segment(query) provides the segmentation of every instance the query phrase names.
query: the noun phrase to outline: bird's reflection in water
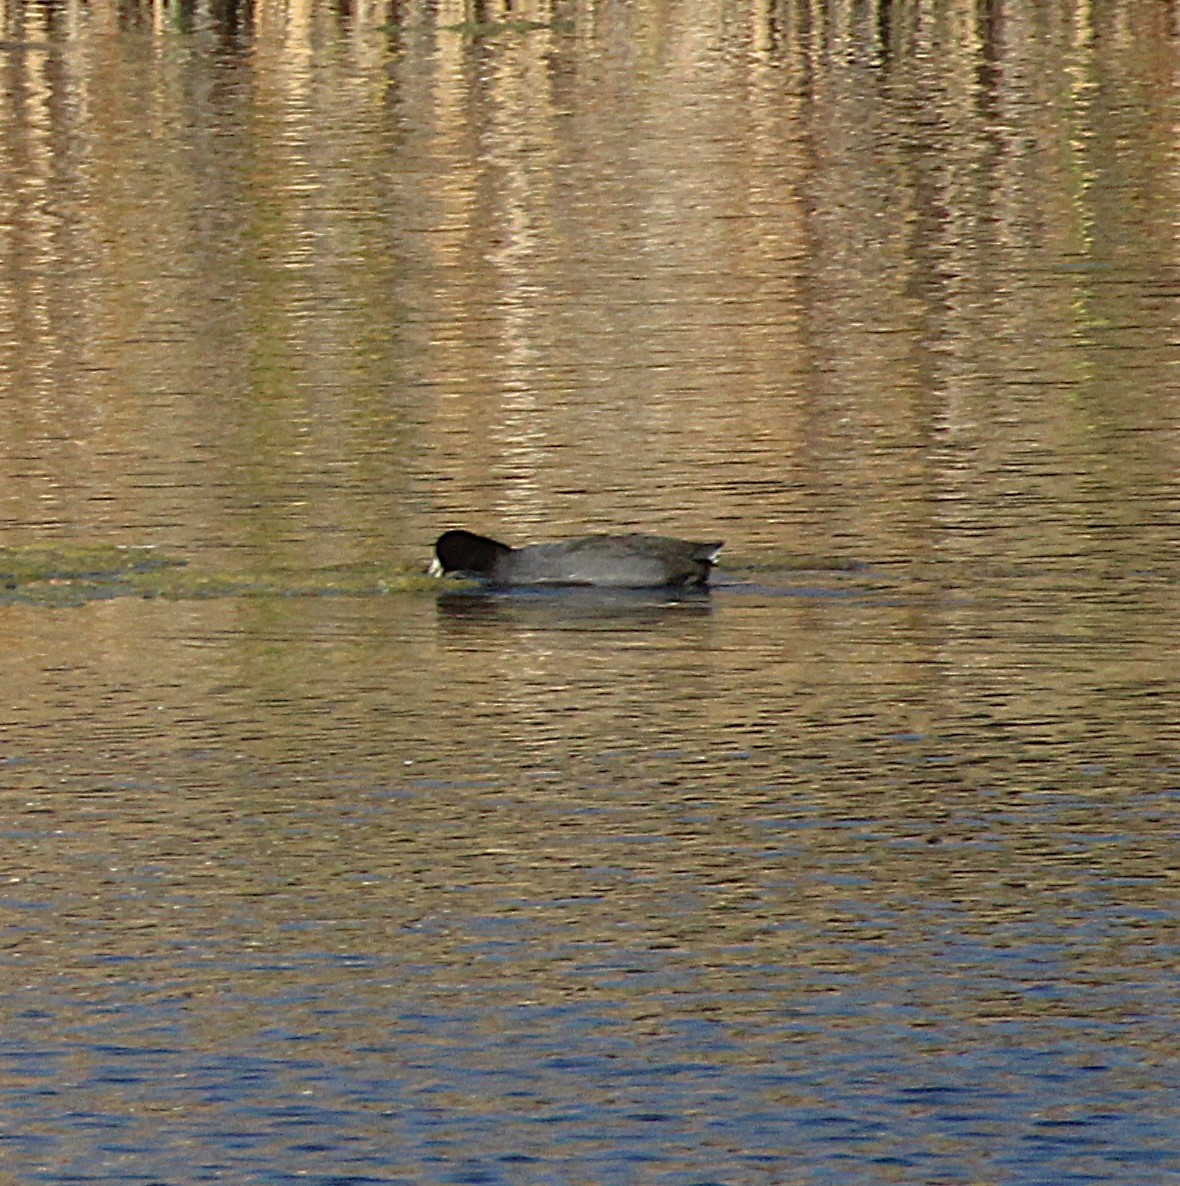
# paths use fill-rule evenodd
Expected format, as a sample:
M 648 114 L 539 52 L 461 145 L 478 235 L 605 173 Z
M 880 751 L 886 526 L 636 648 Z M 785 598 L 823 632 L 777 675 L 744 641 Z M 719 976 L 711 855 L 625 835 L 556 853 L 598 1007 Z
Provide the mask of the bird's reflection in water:
M 709 617 L 713 611 L 712 598 L 707 590 L 653 589 L 620 590 L 593 588 L 564 587 L 551 589 L 499 591 L 493 590 L 460 590 L 441 592 L 437 598 L 440 622 L 459 627 L 490 623 L 532 630 L 627 630 L 674 629 L 687 618 L 697 620 Z

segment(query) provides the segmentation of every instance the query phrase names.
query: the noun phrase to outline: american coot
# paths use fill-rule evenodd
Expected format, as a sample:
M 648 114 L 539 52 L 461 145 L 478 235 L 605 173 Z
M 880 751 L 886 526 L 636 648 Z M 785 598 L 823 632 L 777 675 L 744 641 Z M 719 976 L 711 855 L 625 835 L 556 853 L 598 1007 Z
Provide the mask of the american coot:
M 563 541 L 515 548 L 465 530 L 449 530 L 437 539 L 431 573 L 437 576 L 453 572 L 507 586 L 568 585 L 628 588 L 705 585 L 723 542 L 691 542 L 675 538 L 641 534 L 593 535 Z

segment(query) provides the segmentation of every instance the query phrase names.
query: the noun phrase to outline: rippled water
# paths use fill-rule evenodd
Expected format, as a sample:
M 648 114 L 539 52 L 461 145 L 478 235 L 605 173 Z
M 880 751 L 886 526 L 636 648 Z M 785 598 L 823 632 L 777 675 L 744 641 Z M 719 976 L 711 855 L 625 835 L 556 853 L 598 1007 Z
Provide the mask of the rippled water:
M 34 1180 L 287 1180 L 592 1181 L 1167 1180 L 1175 1168 L 1175 780 L 1171 657 L 1126 639 L 1106 663 L 1058 606 L 1017 619 L 1000 608 L 1019 580 L 945 593 L 830 579 L 804 589 L 721 589 L 706 603 L 611 607 L 414 600 L 171 604 L 123 600 L 68 612 L 19 609 L 19 703 L 45 707 L 8 716 L 5 1063 L 9 1156 Z M 1149 582 L 1120 590 L 1151 601 Z
M 0 699 L 0 1182 L 631 1183 L 1164 1183 L 1180 1177 L 1178 1028 L 1178 480 L 1177 33 L 1167 6 L 530 5 L 474 22 L 464 6 L 120 9 L 97 3 L 3 9 L 0 239 L 0 545 L 156 544 L 226 596 L 94 599 L 70 608 L 0 589 L 7 692 Z M 424 563 L 439 528 L 462 523 L 518 541 L 611 526 L 727 537 L 717 588 L 708 596 L 406 593 L 306 597 L 306 574 L 350 564 L 389 578 Z M 218 581 L 264 571 L 269 594 Z

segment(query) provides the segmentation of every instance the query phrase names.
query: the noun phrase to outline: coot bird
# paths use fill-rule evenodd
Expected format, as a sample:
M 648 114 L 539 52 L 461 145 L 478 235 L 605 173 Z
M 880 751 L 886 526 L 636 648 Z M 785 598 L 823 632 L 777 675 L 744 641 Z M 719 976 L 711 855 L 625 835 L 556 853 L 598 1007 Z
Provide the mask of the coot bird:
M 559 586 L 563 585 L 630 588 L 705 586 L 723 542 L 697 542 L 646 534 L 602 534 L 516 548 L 464 530 L 449 530 L 437 539 L 431 573 L 437 576 L 451 573 L 478 578 L 502 586 Z

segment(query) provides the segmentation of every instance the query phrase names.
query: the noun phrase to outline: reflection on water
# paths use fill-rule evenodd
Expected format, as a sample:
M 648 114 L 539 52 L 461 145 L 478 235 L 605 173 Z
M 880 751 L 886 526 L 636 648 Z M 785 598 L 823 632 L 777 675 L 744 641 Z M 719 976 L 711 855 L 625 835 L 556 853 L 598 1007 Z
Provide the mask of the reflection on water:
M 0 817 L 4 820 L 0 1131 L 13 1180 L 416 1182 L 1157 1182 L 1180 1175 L 1176 1130 L 1177 674 L 1176 28 L 1168 5 L 662 4 L 117 6 L 68 0 L 2 10 L 0 154 L 0 527 L 7 543 L 160 544 L 201 573 L 365 571 L 364 596 L 281 596 L 227 580 L 220 599 L 0 606 L 8 690 L 0 711 Z M 728 540 L 711 593 L 374 594 L 384 569 L 423 568 L 441 524 L 464 521 L 521 540 L 618 527 Z
M 436 598 L 441 620 L 457 634 L 482 632 L 490 624 L 539 630 L 606 630 L 639 631 L 665 626 L 678 637 L 686 618 L 706 616 L 712 612 L 712 597 L 706 590 L 624 590 L 571 588 L 550 590 L 519 590 L 510 592 L 460 591 L 442 593 Z

